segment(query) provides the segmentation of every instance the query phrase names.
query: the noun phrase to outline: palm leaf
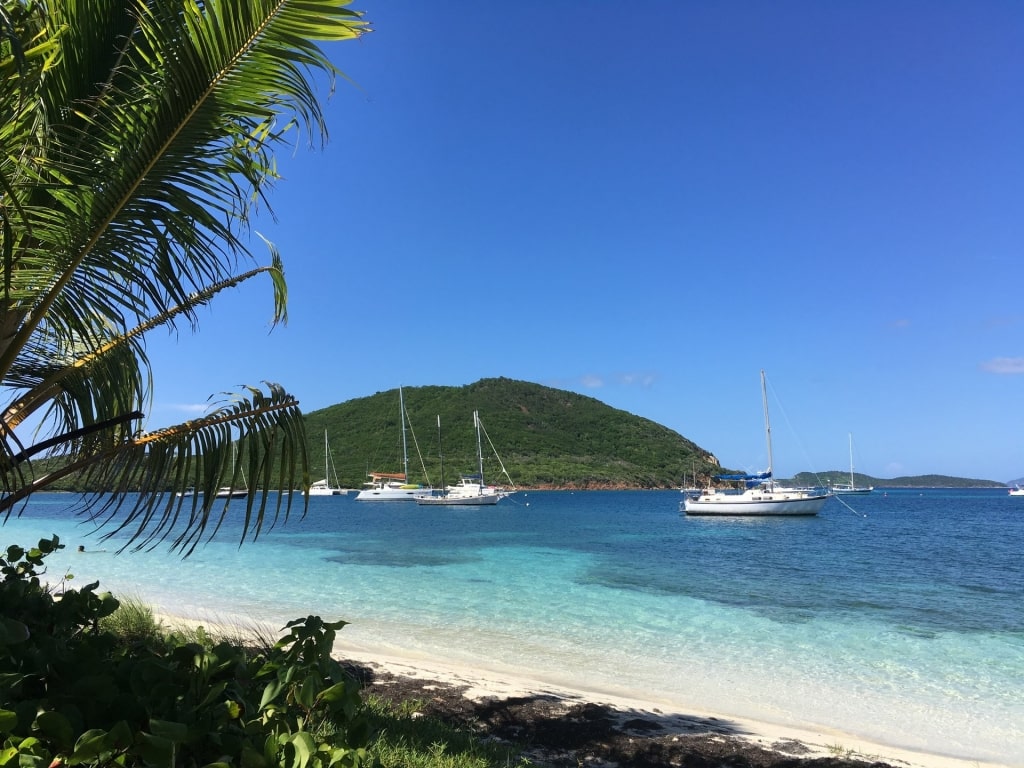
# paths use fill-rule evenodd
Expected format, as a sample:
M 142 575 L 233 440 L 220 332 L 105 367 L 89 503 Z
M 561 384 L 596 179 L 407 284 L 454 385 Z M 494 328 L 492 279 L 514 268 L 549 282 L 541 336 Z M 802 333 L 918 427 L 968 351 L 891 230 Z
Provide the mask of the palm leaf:
M 273 152 L 294 130 L 304 130 L 310 144 L 327 138 L 317 87 L 323 75 L 330 81 L 338 74 L 319 47 L 320 42 L 356 38 L 368 28 L 346 0 L 66 0 L 48 5 L 0 0 L 0 335 L 0 380 L 3 386 L 0 512 L 61 477 L 80 472 L 100 493 L 96 509 L 124 516 L 115 530 L 141 546 L 171 536 L 175 547 L 187 552 L 219 526 L 211 497 L 182 515 L 183 503 L 166 502 L 167 493 L 188 483 L 214 489 L 241 469 L 224 457 L 236 448 L 264 497 L 258 506 L 250 493 L 243 532 L 259 533 L 267 519 L 266 492 L 308 482 L 305 442 L 297 402 L 280 387 L 250 388 L 205 418 L 143 436 L 138 430 L 154 386 L 141 335 L 158 325 L 199 327 L 195 310 L 224 288 L 265 272 L 272 277 L 276 322 L 285 320 L 287 294 L 278 254 L 270 267 L 239 268 L 251 260 L 248 224 L 252 205 L 265 205 L 276 176 Z M 62 459 L 61 468 L 38 479 L 24 467 L 44 446 Z M 26 446 L 14 431 L 30 415 L 41 416 L 48 431 Z M 278 499 L 274 520 L 291 507 Z

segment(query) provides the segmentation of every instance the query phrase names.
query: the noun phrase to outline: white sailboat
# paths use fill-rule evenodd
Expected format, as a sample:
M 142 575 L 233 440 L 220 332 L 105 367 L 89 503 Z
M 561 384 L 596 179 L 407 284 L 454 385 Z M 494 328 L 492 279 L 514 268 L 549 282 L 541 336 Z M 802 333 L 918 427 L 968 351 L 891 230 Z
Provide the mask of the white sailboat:
M 853 448 L 852 445 L 852 433 L 850 433 L 849 438 L 850 470 L 850 483 L 836 483 L 831 486 L 831 492 L 837 494 L 865 494 L 873 491 L 873 486 L 856 486 L 854 480 Z
M 407 425 L 403 391 L 400 386 L 399 391 L 400 412 L 402 431 L 403 473 L 372 472 L 369 473 L 370 480 L 364 484 L 364 488 L 357 494 L 356 501 L 412 501 L 423 495 L 429 495 L 432 491 L 431 487 L 418 484 L 408 483 Z
M 230 486 L 220 487 L 215 493 L 215 498 L 222 499 L 231 499 L 246 498 L 248 495 L 247 483 L 243 469 L 241 472 L 242 483 L 241 487 Z M 232 446 L 232 472 L 234 475 L 234 470 L 237 459 L 237 444 Z
M 329 496 L 346 495 L 348 491 L 340 487 L 330 451 L 327 431 L 325 428 L 324 432 L 325 454 L 325 475 L 324 479 L 313 482 L 306 492 L 308 496 Z M 332 471 L 334 476 L 334 484 L 331 486 L 330 479 Z
M 681 489 L 681 493 L 687 496 L 695 496 L 700 495 L 702 489 L 697 484 L 697 474 L 695 469 L 695 465 L 693 465 L 693 484 L 689 486 L 684 485 Z M 684 472 L 684 483 L 686 479 Z
M 773 457 L 765 375 L 762 369 L 761 384 L 769 467 L 767 471 L 757 474 L 719 475 L 713 479 L 739 483 L 743 486 L 743 490 L 704 489 L 699 495 L 685 498 L 680 506 L 687 515 L 722 516 L 812 516 L 818 513 L 828 498 L 828 494 L 810 490 L 776 488 L 772 473 Z
M 478 466 L 478 474 L 462 475 L 457 485 L 444 486 L 443 471 L 443 451 L 442 455 L 442 485 L 445 489 L 441 494 L 419 496 L 416 500 L 418 505 L 445 506 L 478 506 L 493 505 L 511 493 L 495 486 L 485 484 L 481 435 L 482 427 L 478 411 L 473 411 L 473 418 L 476 431 L 476 442 Z M 440 418 L 438 417 L 439 443 L 440 441 Z

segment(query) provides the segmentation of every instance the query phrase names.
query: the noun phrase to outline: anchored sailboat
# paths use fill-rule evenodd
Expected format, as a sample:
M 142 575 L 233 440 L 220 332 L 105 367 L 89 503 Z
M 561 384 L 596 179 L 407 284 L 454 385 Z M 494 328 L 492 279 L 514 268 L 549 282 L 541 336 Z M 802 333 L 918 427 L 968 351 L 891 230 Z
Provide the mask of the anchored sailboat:
M 849 438 L 850 470 L 850 481 L 848 484 L 844 483 L 836 483 L 831 486 L 832 493 L 839 494 L 863 494 L 873 492 L 873 486 L 859 487 L 855 485 L 854 478 L 853 450 L 852 443 L 852 433 L 850 433 Z
M 365 501 L 386 501 L 415 500 L 418 496 L 431 494 L 432 488 L 418 484 L 408 483 L 407 418 L 401 386 L 399 392 L 400 412 L 402 431 L 403 473 L 369 472 L 370 480 L 364 484 L 364 488 L 356 495 L 356 500 Z
M 761 384 L 769 467 L 765 472 L 754 474 L 720 475 L 715 477 L 716 480 L 740 483 L 744 489 L 739 491 L 708 488 L 696 496 L 685 498 L 680 507 L 687 515 L 750 516 L 812 516 L 817 514 L 828 498 L 828 494 L 805 490 L 776 488 L 772 472 L 773 457 L 765 378 L 765 372 L 761 370 Z
M 474 426 L 476 430 L 476 443 L 478 470 L 476 474 L 462 475 L 457 485 L 446 486 L 443 493 L 417 497 L 417 504 L 439 506 L 475 506 L 494 505 L 501 499 L 513 492 L 491 485 L 485 484 L 481 433 L 483 428 L 478 411 L 473 411 Z M 438 416 L 438 429 L 440 442 L 440 420 Z M 442 452 L 442 473 L 443 471 L 443 450 Z M 444 481 L 442 475 L 442 486 Z
M 346 495 L 349 491 L 340 487 L 330 450 L 327 431 L 325 428 L 324 433 L 325 455 L 325 475 L 324 479 L 313 482 L 310 486 L 307 492 L 307 496 L 325 496 Z M 333 471 L 334 483 L 332 486 L 330 480 Z

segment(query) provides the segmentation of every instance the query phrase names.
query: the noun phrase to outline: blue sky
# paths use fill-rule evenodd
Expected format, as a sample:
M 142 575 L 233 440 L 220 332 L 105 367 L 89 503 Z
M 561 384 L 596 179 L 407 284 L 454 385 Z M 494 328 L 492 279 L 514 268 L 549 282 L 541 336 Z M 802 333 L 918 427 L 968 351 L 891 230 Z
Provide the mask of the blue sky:
M 204 310 L 200 335 L 149 339 L 157 379 L 151 428 L 179 422 L 216 393 L 259 381 L 280 381 L 310 411 L 399 386 L 461 385 L 498 375 L 578 392 L 673 428 L 734 468 L 761 469 L 766 463 L 758 370 L 767 370 L 777 475 L 846 468 L 852 432 L 857 470 L 879 477 L 936 473 L 1006 481 L 1024 475 L 1024 260 L 1024 5 L 1017 2 L 700 2 L 661 0 L 633 4 L 528 0 L 516 4 L 355 0 L 375 29 L 361 40 L 329 47 L 332 59 L 347 76 L 326 106 L 331 139 L 324 150 L 298 145 L 278 158 L 284 178 L 270 196 L 277 220 L 263 215 L 254 226 L 283 252 L 290 291 L 290 323 L 269 333 L 270 285 L 252 280 Z

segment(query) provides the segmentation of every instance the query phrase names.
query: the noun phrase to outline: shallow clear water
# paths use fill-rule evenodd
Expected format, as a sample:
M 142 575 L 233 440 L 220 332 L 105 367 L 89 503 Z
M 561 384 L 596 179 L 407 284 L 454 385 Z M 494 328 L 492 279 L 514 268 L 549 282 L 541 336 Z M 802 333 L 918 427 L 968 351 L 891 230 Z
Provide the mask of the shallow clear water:
M 312 498 L 309 514 L 239 547 L 236 528 L 184 561 L 165 550 L 117 554 L 118 540 L 104 542 L 68 514 L 73 496 L 38 495 L 23 515 L 0 528 L 0 544 L 28 544 L 56 532 L 69 547 L 49 561 L 51 576 L 71 570 L 80 584 L 95 580 L 116 593 L 137 595 L 171 613 L 219 621 L 262 621 L 278 626 L 309 613 L 352 622 L 340 635 L 351 648 L 438 659 L 587 690 L 789 724 L 832 728 L 893 745 L 973 759 L 1024 765 L 1024 500 L 999 491 L 890 491 L 829 500 L 819 517 L 792 519 L 690 519 L 678 513 L 679 492 L 529 492 L 484 509 L 424 508 L 408 502 L 368 503 L 349 497 Z

